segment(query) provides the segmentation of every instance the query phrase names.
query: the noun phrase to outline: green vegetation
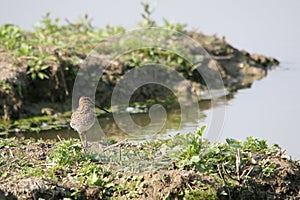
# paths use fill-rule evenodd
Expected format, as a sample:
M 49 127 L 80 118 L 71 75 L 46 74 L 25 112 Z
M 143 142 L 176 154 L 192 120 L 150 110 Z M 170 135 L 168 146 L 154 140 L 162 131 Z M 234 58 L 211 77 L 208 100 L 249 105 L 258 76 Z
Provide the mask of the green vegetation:
M 267 188 L 285 191 L 280 193 L 274 193 L 272 197 L 290 197 L 298 194 L 293 193 L 293 187 L 299 187 L 297 181 L 299 177 L 298 171 L 300 167 L 295 161 L 282 159 L 282 152 L 278 145 L 268 146 L 265 141 L 250 137 L 243 142 L 228 138 L 225 143 L 212 143 L 202 139 L 203 127 L 194 133 L 184 135 L 178 135 L 172 138 L 149 143 L 144 143 L 137 145 L 126 143 L 101 153 L 83 153 L 81 143 L 77 140 L 71 139 L 58 142 L 25 140 L 21 141 L 14 138 L 0 139 L 0 151 L 2 158 L 0 163 L 1 181 L 0 188 L 10 194 L 20 195 L 20 190 L 15 191 L 13 186 L 6 187 L 2 184 L 12 185 L 16 182 L 21 182 L 29 178 L 34 182 L 39 179 L 44 186 L 37 190 L 30 190 L 21 194 L 25 197 L 42 192 L 46 196 L 53 184 L 61 187 L 61 191 L 58 195 L 81 199 L 85 197 L 96 198 L 124 197 L 131 198 L 142 197 L 146 194 L 157 195 L 161 198 L 170 199 L 177 197 L 188 199 L 217 199 L 221 197 L 232 198 L 254 198 Z M 283 188 L 277 184 L 287 176 L 292 176 L 291 183 Z M 151 162 L 161 164 L 152 166 L 153 168 L 144 168 Z M 151 191 L 162 187 L 166 189 L 154 194 Z M 175 194 L 171 187 L 179 188 Z M 134 164 L 137 168 L 131 168 Z
M 100 42 L 113 35 L 125 33 L 125 29 L 121 27 L 114 27 L 108 26 L 104 29 L 98 29 L 93 26 L 91 20 L 86 16 L 80 22 L 64 25 L 60 25 L 59 19 L 51 19 L 48 13 L 35 27 L 34 32 L 22 30 L 17 26 L 11 25 L 5 25 L 0 28 L 0 51 L 4 54 L 3 59 L 10 62 L 17 66 L 22 66 L 26 68 L 26 74 L 29 82 L 36 85 L 25 87 L 21 85 L 15 86 L 9 82 L 1 81 L 0 88 L 7 94 L 7 98 L 12 98 L 9 96 L 15 93 L 17 96 L 28 100 L 41 99 L 40 95 L 35 93 L 42 93 L 43 88 L 36 90 L 37 85 L 41 85 L 41 81 L 45 81 L 45 79 L 50 79 L 51 85 L 45 85 L 46 92 L 43 99 L 49 99 L 54 103 L 58 98 L 54 97 L 62 92 L 55 92 L 58 86 L 69 92 L 72 88 L 78 69 L 79 62 Z M 173 67 L 187 77 L 193 66 L 190 63 L 174 53 L 163 50 L 152 48 L 145 48 L 129 52 L 123 55 L 122 61 L 126 67 L 130 68 L 140 66 L 151 63 L 162 64 Z M 36 132 L 53 129 L 59 129 L 65 127 L 68 121 L 69 113 L 65 113 L 59 117 L 43 116 L 33 117 L 18 121 L 2 121 L 0 124 L 0 130 L 1 134 L 5 134 L 19 131 L 24 132 Z M 165 19 L 166 28 L 178 31 L 183 31 L 183 25 L 169 23 Z M 114 75 L 113 79 L 119 80 L 122 75 Z M 158 100 L 150 100 L 153 105 Z M 109 52 L 114 52 L 116 49 L 109 49 Z M 150 25 L 145 22 L 142 27 Z M 125 45 L 136 45 L 127 42 Z M 150 20 L 148 15 L 145 21 Z M 64 70 L 63 74 L 60 70 Z M 160 102 L 165 101 L 160 99 Z M 170 104 L 167 101 L 166 105 Z
M 49 141 L 14 138 L 0 139 L 0 191 L 11 197 L 26 198 L 57 198 L 68 197 L 74 199 L 146 198 L 175 199 L 211 199 L 226 198 L 230 199 L 285 198 L 299 198 L 299 162 L 291 160 L 283 153 L 278 145 L 268 146 L 266 141 L 250 137 L 243 142 L 228 138 L 224 143 L 206 141 L 202 136 L 205 126 L 195 132 L 184 135 L 179 134 L 172 138 L 137 144 L 125 142 L 112 148 L 106 148 L 102 151 L 84 152 L 80 141 L 75 139 L 55 141 Z M 17 82 L 12 82 L 9 78 L 0 82 L 0 92 L 3 97 L 0 102 L 0 114 L 9 118 L 11 114 L 19 114 L 23 103 L 27 100 L 27 105 L 44 100 L 50 102 L 65 102 L 70 95 L 80 64 L 100 42 L 105 42 L 110 36 L 126 33 L 126 28 L 107 26 L 101 29 L 94 27 L 88 15 L 76 22 L 60 23 L 59 19 L 51 19 L 48 13 L 34 28 L 34 31 L 25 31 L 14 25 L 5 25 L 0 28 L 0 45 L 1 63 L 16 73 Z M 180 57 L 176 52 L 183 49 L 170 42 L 168 46 L 173 52 L 151 47 L 127 52 L 120 58 L 115 58 L 122 72 L 111 70 L 102 77 L 111 87 L 124 76 L 125 70 L 151 63 L 158 63 L 175 69 L 189 80 L 193 81 L 201 87 L 205 85 L 201 77 L 192 73 L 200 66 L 205 56 L 197 53 L 188 59 L 200 61 L 195 65 Z M 263 68 L 270 64 L 277 64 L 275 59 L 262 59 L 265 63 L 254 63 L 255 59 L 234 49 L 222 39 L 193 32 L 185 31 L 185 24 L 176 24 L 164 19 L 164 24 L 159 26 L 165 29 L 183 32 L 202 44 L 205 49 L 216 59 L 221 58 L 223 63 L 229 62 L 232 68 L 237 67 L 232 71 L 238 71 L 241 63 Z M 41 116 L 15 121 L 3 121 L 0 125 L 1 134 L 16 132 L 35 132 L 66 127 L 71 113 L 50 113 L 49 116 Z M 142 15 L 143 21 L 139 23 L 140 28 L 148 28 L 158 25 L 152 18 L 153 9 L 145 2 Z M 121 47 L 117 44 L 109 48 L 95 49 L 103 54 L 112 55 Z M 138 46 L 140 41 L 126 40 L 122 45 L 129 48 Z M 101 91 L 101 96 L 110 96 L 111 88 L 107 87 L 107 91 Z M 174 100 L 170 98 L 161 100 L 167 106 Z M 227 61 L 236 55 L 237 63 Z M 222 78 L 233 77 L 222 71 Z M 23 71 L 24 80 L 18 75 L 19 71 Z M 153 104 L 157 102 L 152 99 L 145 103 Z M 166 35 L 166 41 L 172 41 L 170 35 Z M 159 34 L 154 32 L 148 34 Z
M 91 52 L 97 52 L 104 62 L 113 60 L 100 78 L 96 73 L 83 79 L 100 81 L 96 94 L 101 92 L 101 105 L 109 106 L 111 93 L 114 87 L 130 69 L 148 64 L 160 64 L 171 72 L 175 70 L 193 84 L 196 95 L 201 90 L 206 91 L 206 84 L 202 76 L 196 71 L 203 66 L 210 76 L 210 81 L 216 83 L 211 87 L 216 87 L 223 81 L 217 80 L 220 72 L 225 84 L 232 83 L 231 79 L 250 75 L 252 80 L 245 80 L 251 82 L 263 76 L 267 67 L 278 64 L 276 59 L 256 55 L 252 56 L 245 51 L 241 52 L 227 43 L 225 39 L 220 39 L 215 36 L 207 36 L 200 32 L 188 31 L 185 24 L 171 22 L 165 19 L 162 25 L 154 21 L 152 16 L 154 11 L 148 3 L 143 3 L 142 19 L 138 26 L 143 34 L 130 31 L 120 26 L 113 27 L 109 25 L 103 28 L 95 27 L 87 14 L 76 22 L 62 22 L 58 19 L 51 18 L 49 13 L 44 16 L 41 21 L 36 24 L 33 31 L 23 30 L 16 25 L 8 24 L 0 27 L 0 69 L 5 72 L 0 82 L 0 93 L 1 99 L 0 106 L 6 109 L 0 109 L 0 114 L 5 119 L 17 119 L 39 115 L 39 112 L 33 112 L 29 105 L 43 101 L 51 104 L 58 103 L 67 103 L 70 99 L 76 76 L 79 69 L 84 68 L 83 63 Z M 203 64 L 210 60 L 205 52 L 212 56 L 212 60 L 217 63 L 219 72 Z M 230 90 L 239 88 L 249 84 L 242 81 L 224 86 Z M 203 49 L 197 48 L 186 41 L 184 37 L 191 38 L 198 43 Z M 107 46 L 107 41 L 113 40 L 117 35 L 126 37 L 117 42 L 111 42 Z M 152 26 L 159 27 L 161 31 L 150 31 Z M 140 39 L 140 35 L 149 40 L 144 44 Z M 71 109 L 70 107 L 65 109 L 60 107 L 59 112 L 64 112 Z M 142 94 L 153 99 L 152 92 L 148 92 L 152 94 Z M 253 67 L 264 70 L 246 70 Z M 254 76 L 253 71 L 259 73 Z
M 5 120 L 1 121 L 0 126 L 0 135 L 5 135 L 12 134 L 16 132 L 23 132 L 38 133 L 42 131 L 53 130 L 57 130 L 68 127 L 69 125 L 70 118 L 71 114 L 70 112 L 66 112 L 62 115 L 58 116 L 48 116 L 46 115 L 23 119 L 11 121 Z
M 27 72 L 28 76 L 30 76 L 32 80 L 39 79 L 49 79 L 51 72 L 50 68 L 59 63 L 59 61 L 52 56 L 56 54 L 63 55 L 68 55 L 70 60 L 69 65 L 76 66 L 80 60 L 80 55 L 85 55 L 95 48 L 97 44 L 111 36 L 118 34 L 125 33 L 126 29 L 122 27 L 112 27 L 108 25 L 103 29 L 98 29 L 92 25 L 92 20 L 86 15 L 77 22 L 69 22 L 65 25 L 61 25 L 59 18 L 53 19 L 50 18 L 50 14 L 48 12 L 43 18 L 43 19 L 34 26 L 34 32 L 22 30 L 19 26 L 8 24 L 0 27 L 0 51 L 9 54 L 6 56 L 14 57 L 16 63 L 25 60 L 28 67 Z M 143 18 L 143 22 L 140 23 L 140 27 L 145 28 L 155 26 L 157 23 L 150 18 L 154 10 L 150 11 L 149 4 L 143 4 L 144 9 L 144 13 L 141 14 Z M 164 19 L 165 23 L 162 27 L 171 30 L 184 31 L 184 25 L 171 23 Z M 152 50 L 144 49 L 143 52 L 148 56 L 153 54 Z M 135 54 L 138 52 L 133 52 L 131 60 L 136 61 Z M 138 66 L 139 62 L 132 63 L 130 60 L 131 65 Z

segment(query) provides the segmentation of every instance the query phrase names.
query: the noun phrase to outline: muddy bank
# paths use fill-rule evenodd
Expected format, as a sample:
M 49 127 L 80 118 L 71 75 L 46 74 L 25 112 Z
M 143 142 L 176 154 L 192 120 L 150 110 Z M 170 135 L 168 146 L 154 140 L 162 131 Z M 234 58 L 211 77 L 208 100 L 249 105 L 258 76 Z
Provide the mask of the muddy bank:
M 8 139 L 0 139 L 0 146 L 1 159 L 0 166 L 0 199 L 61 199 L 65 198 L 86 199 L 199 199 L 298 199 L 300 194 L 300 168 L 299 161 L 294 161 L 281 150 L 277 145 L 267 146 L 266 141 L 249 137 L 245 142 L 228 139 L 226 143 L 209 143 L 194 135 L 190 134 L 186 137 L 180 136 L 167 140 L 159 141 L 137 145 L 127 143 L 103 153 L 100 157 L 95 154 L 83 153 L 81 145 L 78 140 L 66 140 L 57 142 Z M 156 163 L 160 160 L 164 160 L 164 164 L 153 166 L 149 163 Z M 199 142 L 193 144 L 192 140 Z
M 32 32 L 22 30 L 16 26 L 8 25 L 0 27 L 1 33 L 5 36 L 1 37 L 0 68 L 0 115 L 5 119 L 17 119 L 44 114 L 49 115 L 54 115 L 71 110 L 71 96 L 74 83 L 79 68 L 85 67 L 82 63 L 92 49 L 100 42 L 118 33 L 124 33 L 125 29 L 121 27 L 102 29 L 96 29 L 83 23 L 77 23 L 65 25 L 59 25 L 47 17 L 42 21 L 43 25 Z M 197 41 L 208 53 L 212 57 L 203 60 L 201 64 L 214 82 L 215 73 L 220 73 L 227 90 L 232 91 L 245 87 L 249 87 L 253 81 L 263 78 L 271 67 L 280 64 L 276 59 L 255 54 L 251 54 L 244 50 L 239 50 L 228 44 L 224 38 L 219 38 L 198 32 L 193 32 L 182 29 L 180 31 Z M 124 74 L 145 61 L 154 61 L 158 56 L 160 60 L 172 59 L 165 64 L 170 64 L 185 77 L 192 86 L 191 91 L 197 94 L 205 91 L 206 87 L 202 77 L 185 61 L 178 60 L 174 54 L 150 50 L 135 51 L 115 60 L 107 67 L 99 82 L 96 93 L 97 104 L 109 106 L 112 90 Z M 153 85 L 149 85 L 136 91 L 131 101 L 142 101 L 150 98 L 154 99 L 169 92 L 168 90 Z M 106 65 L 106 56 L 101 58 Z

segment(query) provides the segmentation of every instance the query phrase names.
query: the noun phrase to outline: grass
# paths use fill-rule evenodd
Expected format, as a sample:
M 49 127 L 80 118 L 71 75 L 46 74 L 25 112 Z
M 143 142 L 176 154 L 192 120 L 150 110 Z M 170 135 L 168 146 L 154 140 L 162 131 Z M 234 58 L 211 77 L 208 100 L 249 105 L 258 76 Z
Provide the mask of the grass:
M 282 151 L 278 145 L 268 146 L 265 140 L 249 137 L 243 142 L 228 138 L 225 143 L 216 142 L 212 143 L 202 138 L 204 127 L 193 133 L 182 135 L 178 135 L 172 138 L 145 143 L 139 145 L 125 144 L 121 147 L 122 155 L 121 160 L 108 158 L 118 157 L 118 148 L 110 150 L 101 156 L 94 153 L 83 153 L 81 143 L 76 139 L 65 140 L 55 143 L 47 141 L 19 140 L 12 138 L 0 139 L 0 149 L 2 158 L 0 164 L 1 182 L 13 182 L 35 177 L 39 179 L 65 185 L 73 185 L 66 196 L 82 198 L 86 193 L 82 193 L 82 186 L 101 188 L 101 197 L 105 198 L 125 196 L 129 198 L 140 197 L 151 188 L 149 184 L 159 183 L 166 186 L 174 184 L 175 176 L 168 172 L 185 173 L 191 171 L 199 175 L 210 177 L 211 182 L 196 178 L 192 178 L 187 182 L 181 183 L 183 188 L 175 194 L 161 190 L 160 196 L 169 200 L 174 195 L 189 199 L 197 198 L 202 199 L 216 199 L 220 197 L 233 195 L 234 191 L 249 192 L 255 181 L 260 180 L 277 179 L 281 169 L 276 156 Z M 162 172 L 160 178 L 154 179 L 155 173 L 149 177 L 148 173 L 153 171 Z M 150 163 L 159 163 L 163 160 L 165 165 L 153 165 L 147 168 Z M 290 162 L 299 169 L 299 165 L 292 161 L 287 161 Z M 253 191 L 249 194 L 254 195 Z

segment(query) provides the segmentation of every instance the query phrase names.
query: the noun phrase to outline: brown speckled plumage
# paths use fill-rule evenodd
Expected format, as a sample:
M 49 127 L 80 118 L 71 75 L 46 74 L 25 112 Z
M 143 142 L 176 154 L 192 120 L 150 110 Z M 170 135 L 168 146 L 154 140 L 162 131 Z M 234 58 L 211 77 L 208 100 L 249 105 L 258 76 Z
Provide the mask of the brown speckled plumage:
M 79 105 L 76 111 L 72 113 L 70 125 L 73 129 L 77 131 L 79 135 L 81 140 L 83 141 L 84 147 L 85 149 L 87 145 L 86 136 L 86 131 L 87 131 L 92 127 L 95 122 L 96 114 L 95 116 L 94 109 L 94 104 L 92 100 L 88 97 L 82 96 L 79 100 Z
M 95 122 L 96 116 L 94 110 L 94 106 L 98 107 L 99 108 L 107 113 L 110 113 L 107 110 L 95 104 L 94 103 L 89 97 L 82 96 L 79 100 L 79 105 L 76 111 L 72 113 L 70 125 L 73 129 L 77 131 L 83 143 L 84 147 L 85 150 L 87 146 L 86 134 L 86 130 L 87 131 L 92 127 Z
M 90 129 L 93 125 L 95 121 L 94 105 L 92 101 L 89 97 L 81 97 L 79 101 L 79 106 L 76 111 L 72 114 L 71 119 L 70 126 L 74 129 L 80 134 Z

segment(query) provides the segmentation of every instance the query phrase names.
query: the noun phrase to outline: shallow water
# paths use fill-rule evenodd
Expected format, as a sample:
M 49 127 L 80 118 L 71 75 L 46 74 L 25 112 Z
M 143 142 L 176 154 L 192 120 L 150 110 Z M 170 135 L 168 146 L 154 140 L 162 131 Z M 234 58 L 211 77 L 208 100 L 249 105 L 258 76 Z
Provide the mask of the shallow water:
M 254 83 L 251 89 L 240 90 L 231 101 L 229 101 L 226 110 L 226 118 L 222 134 L 222 140 L 228 137 L 243 139 L 248 136 L 252 135 L 267 140 L 269 144 L 276 143 L 280 145 L 288 154 L 294 156 L 292 157 L 300 158 L 299 144 L 299 135 L 300 131 L 299 127 L 300 99 L 299 88 L 300 74 L 299 65 L 295 63 L 288 63 L 282 62 L 280 66 L 270 72 L 268 76 L 260 81 Z
M 291 155 L 298 158 L 300 157 L 300 152 L 298 151 L 299 141 L 298 115 L 300 110 L 298 91 L 290 85 L 296 86 L 299 81 L 300 72 L 296 65 L 282 62 L 280 66 L 270 71 L 267 77 L 259 81 L 254 82 L 251 88 L 242 89 L 235 93 L 228 96 L 225 107 L 226 115 L 220 121 L 223 125 L 220 135 L 217 139 L 223 141 L 229 137 L 235 138 L 243 140 L 249 136 L 253 136 L 267 140 L 269 144 L 277 143 Z M 88 141 L 96 141 L 105 138 L 104 135 L 109 136 L 121 137 L 125 136 L 137 141 L 152 139 L 169 137 L 179 133 L 184 134 L 195 131 L 199 126 L 212 124 L 212 110 L 210 101 L 206 101 L 199 104 L 201 112 L 198 117 L 186 115 L 185 120 L 181 120 L 181 111 L 178 107 L 167 111 L 167 118 L 165 122 L 159 121 L 152 121 L 152 127 L 148 129 L 126 131 L 122 131 L 114 120 L 113 116 L 107 115 L 98 119 L 101 128 L 105 134 L 99 135 L 99 127 L 95 127 L 88 135 Z M 9 136 L 13 136 L 29 138 L 58 139 L 57 135 L 61 138 L 78 138 L 78 134 L 69 127 L 65 129 L 49 131 L 44 131 L 40 133 L 16 133 Z M 147 126 L 151 121 L 148 113 L 140 113 L 138 114 L 131 114 L 132 120 L 141 127 Z M 211 127 L 208 126 L 204 136 L 209 137 L 208 132 Z M 219 107 L 224 108 L 224 104 Z M 125 133 L 131 133 L 130 135 Z
M 122 114 L 110 115 L 108 114 L 98 118 L 98 123 L 95 123 L 91 131 L 88 132 L 87 139 L 90 141 L 95 141 L 106 138 L 106 136 L 113 137 L 125 137 L 140 141 L 148 140 L 173 136 L 178 133 L 184 134 L 195 131 L 197 127 L 204 125 L 206 116 L 205 117 L 204 111 L 210 109 L 211 105 L 211 101 L 204 101 L 199 103 L 200 112 L 198 116 L 190 115 L 182 116 L 182 111 L 178 108 L 174 108 L 166 111 L 167 115 L 165 121 L 162 116 L 153 114 L 154 121 L 148 113 L 129 114 L 135 124 L 138 126 L 138 130 L 136 127 L 132 127 L 132 129 L 123 130 L 119 128 L 118 124 L 113 118 L 122 118 Z M 19 137 L 41 139 L 53 139 L 66 138 L 64 139 L 73 138 L 79 138 L 78 135 L 72 128 L 68 127 L 60 130 L 55 130 L 36 132 L 28 132 L 10 133 L 8 137 Z M 196 108 L 191 107 L 187 109 L 187 113 L 194 113 L 188 111 Z M 145 127 L 151 123 L 151 127 L 145 128 Z

